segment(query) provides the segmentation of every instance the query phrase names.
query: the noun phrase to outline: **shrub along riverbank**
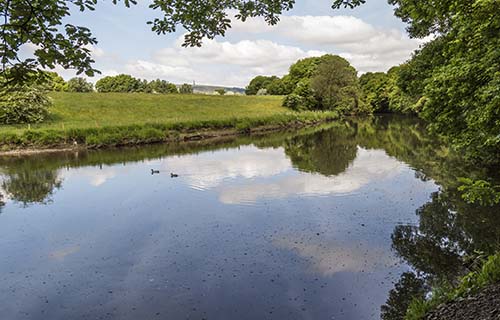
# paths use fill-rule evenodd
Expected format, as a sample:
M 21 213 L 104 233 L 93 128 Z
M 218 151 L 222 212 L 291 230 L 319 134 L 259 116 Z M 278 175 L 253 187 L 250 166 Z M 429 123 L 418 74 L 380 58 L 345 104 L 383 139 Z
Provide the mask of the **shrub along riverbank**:
M 18 125 L 0 126 L 0 148 L 4 151 L 19 149 L 64 148 L 76 145 L 94 148 L 112 146 L 142 144 L 169 141 L 196 139 L 226 135 L 252 132 L 307 125 L 339 119 L 337 112 L 293 112 L 281 106 L 282 98 L 269 96 L 263 97 L 231 96 L 130 94 L 108 93 L 58 93 L 50 94 L 54 104 L 50 111 L 50 118 L 43 123 L 34 125 Z

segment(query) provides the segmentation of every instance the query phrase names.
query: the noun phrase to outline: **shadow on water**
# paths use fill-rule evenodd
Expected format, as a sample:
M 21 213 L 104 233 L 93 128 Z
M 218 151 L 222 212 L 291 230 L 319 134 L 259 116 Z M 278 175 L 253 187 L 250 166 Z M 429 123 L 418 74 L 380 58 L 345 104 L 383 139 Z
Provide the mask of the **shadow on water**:
M 242 197 L 234 197 L 222 203 L 236 203 L 242 199 L 253 200 L 272 195 L 277 199 L 305 193 L 303 186 L 313 182 L 320 183 L 323 189 L 328 183 L 330 190 L 341 190 L 345 193 L 353 188 L 342 189 L 338 186 L 340 178 L 356 168 L 360 155 L 360 150 L 382 150 L 387 155 L 408 166 L 418 180 L 425 182 L 433 181 L 438 187 L 425 204 L 421 205 L 415 212 L 415 222 L 395 224 L 391 237 L 393 253 L 409 267 L 402 271 L 392 290 L 384 292 L 388 300 L 381 308 L 381 316 L 384 320 L 401 319 L 412 297 L 423 296 L 432 284 L 444 281 L 452 281 L 459 275 L 468 271 L 471 266 L 468 258 L 478 253 L 489 254 L 497 250 L 500 243 L 500 207 L 480 207 L 464 203 L 457 189 L 458 185 L 457 178 L 465 176 L 477 179 L 491 176 L 487 169 L 468 166 L 462 159 L 425 131 L 425 125 L 416 119 L 404 117 L 385 116 L 371 119 L 351 119 L 346 122 L 293 132 L 285 132 L 255 137 L 228 138 L 210 142 L 196 142 L 107 150 L 85 151 L 0 158 L 0 164 L 2 200 L 0 206 L 5 207 L 8 202 L 17 203 L 26 208 L 30 206 L 48 204 L 65 184 L 61 171 L 89 167 L 100 170 L 104 167 L 206 153 L 212 151 L 233 150 L 247 146 L 254 146 L 260 150 L 281 150 L 303 179 L 287 180 L 287 185 L 274 181 L 269 185 L 257 184 L 251 189 L 243 183 L 231 189 L 233 194 L 241 190 Z M 301 246 L 297 241 L 284 237 L 273 242 L 282 248 L 289 247 L 304 257 L 322 251 L 322 247 Z M 331 269 L 332 257 L 323 257 L 317 268 Z M 250 180 L 258 180 L 260 176 L 252 173 L 245 176 Z M 277 170 L 276 177 L 284 174 Z M 331 177 L 338 180 L 324 180 Z

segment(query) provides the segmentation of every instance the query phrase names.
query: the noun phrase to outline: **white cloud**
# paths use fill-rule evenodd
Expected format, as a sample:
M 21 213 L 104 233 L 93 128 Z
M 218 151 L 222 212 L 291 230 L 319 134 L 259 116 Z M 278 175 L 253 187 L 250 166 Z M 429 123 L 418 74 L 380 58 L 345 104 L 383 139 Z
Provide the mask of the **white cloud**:
M 200 83 L 245 86 L 251 78 L 260 74 L 281 76 L 287 73 L 289 66 L 297 60 L 305 57 L 318 56 L 328 53 L 339 54 L 348 60 L 362 73 L 370 71 L 384 71 L 407 60 L 424 40 L 410 39 L 400 30 L 378 28 L 358 18 L 351 16 L 282 16 L 280 22 L 274 26 L 268 26 L 262 18 L 249 18 L 244 23 L 233 18 L 233 27 L 229 33 L 232 39 L 245 39 L 233 41 L 221 40 L 205 40 L 202 47 L 186 48 L 180 47 L 184 40 L 183 36 L 178 37 L 172 46 L 152 52 L 150 59 L 131 60 L 121 67 L 127 72 L 135 76 L 149 79 L 162 78 L 178 83 L 195 81 Z M 281 44 L 284 40 L 289 44 Z
M 251 18 L 243 22 L 234 19 L 233 30 L 237 32 L 250 33 L 264 33 L 271 32 L 305 43 L 309 43 L 317 45 L 326 45 L 359 42 L 377 33 L 374 27 L 362 21 L 361 19 L 350 16 L 282 16 L 279 23 L 274 26 L 270 26 L 261 18 Z
M 105 54 L 104 50 L 94 45 L 90 44 L 86 45 L 85 44 L 84 48 L 88 49 L 94 59 L 96 58 L 100 58 L 105 56 Z
M 271 33 L 295 42 L 299 45 L 313 46 L 329 52 L 338 54 L 349 60 L 360 72 L 375 71 L 385 71 L 392 66 L 400 64 L 410 58 L 412 52 L 429 39 L 411 39 L 401 31 L 393 29 L 378 28 L 358 18 L 350 16 L 282 16 L 279 24 L 275 26 L 268 26 L 262 18 L 252 18 L 244 22 L 236 21 L 233 30 L 238 33 L 247 33 L 262 34 Z
M 158 78 L 164 78 L 174 82 L 192 82 L 227 85 L 234 85 L 245 86 L 251 78 L 258 74 L 276 75 L 281 76 L 287 73 L 289 66 L 297 60 L 306 57 L 323 55 L 327 53 L 315 50 L 304 50 L 298 47 L 282 45 L 269 40 L 242 40 L 234 43 L 227 41 L 205 40 L 202 47 L 188 48 L 181 47 L 182 35 L 176 42 L 174 47 L 164 48 L 153 53 L 150 61 L 141 60 L 129 61 L 124 67 L 127 72 L 135 76 L 149 79 Z
M 123 55 L 92 45 L 87 46 L 97 63 L 96 67 L 102 71 L 102 75 L 98 75 L 90 81 L 94 82 L 103 76 L 127 73 L 136 77 L 150 79 L 160 78 L 176 83 L 196 81 L 201 84 L 215 84 L 245 87 L 253 77 L 260 74 L 281 76 L 287 73 L 290 65 L 299 59 L 314 56 L 320 56 L 327 53 L 338 54 L 350 61 L 361 73 L 372 71 L 384 71 L 409 59 L 412 52 L 427 40 L 411 39 L 400 30 L 377 27 L 359 18 L 351 16 L 297 16 L 282 16 L 280 22 L 274 26 L 270 26 L 261 18 L 250 18 L 243 22 L 233 18 L 233 27 L 228 33 L 228 39 L 204 40 L 203 47 L 185 48 L 181 46 L 184 40 L 183 34 L 171 42 L 170 46 L 156 50 L 145 56 L 125 59 Z M 55 70 L 67 78 L 75 75 L 74 71 L 63 71 L 59 68 Z M 31 54 L 35 48 L 28 44 L 22 51 Z

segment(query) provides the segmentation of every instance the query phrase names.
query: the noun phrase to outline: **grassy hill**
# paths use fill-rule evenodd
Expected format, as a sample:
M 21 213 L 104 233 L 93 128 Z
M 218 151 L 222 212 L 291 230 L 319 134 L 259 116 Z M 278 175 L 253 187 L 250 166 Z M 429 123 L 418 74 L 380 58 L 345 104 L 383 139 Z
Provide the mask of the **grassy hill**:
M 49 119 L 41 124 L 32 125 L 0 126 L 0 147 L 4 150 L 29 147 L 48 147 L 69 145 L 75 141 L 82 145 L 97 146 L 149 143 L 175 140 L 182 133 L 204 130 L 212 130 L 229 129 L 246 132 L 257 127 L 270 125 L 284 127 L 297 123 L 316 122 L 338 117 L 332 113 L 305 112 L 299 113 L 293 112 L 281 106 L 282 97 L 268 96 L 236 96 L 186 95 L 175 94 L 169 95 L 161 95 L 138 93 L 68 93 L 56 92 L 49 94 L 54 102 Z
M 281 97 L 232 96 L 184 95 L 178 94 L 162 95 L 139 93 L 75 93 L 55 92 L 50 94 L 53 102 L 50 119 L 41 125 L 32 125 L 31 128 L 47 128 L 58 129 L 132 125 L 138 125 L 148 123 L 173 123 L 198 121 L 221 120 L 236 118 L 244 118 L 265 117 L 288 112 L 289 110 L 281 106 Z M 0 132 L 7 130 L 26 130 L 27 126 L 0 126 Z

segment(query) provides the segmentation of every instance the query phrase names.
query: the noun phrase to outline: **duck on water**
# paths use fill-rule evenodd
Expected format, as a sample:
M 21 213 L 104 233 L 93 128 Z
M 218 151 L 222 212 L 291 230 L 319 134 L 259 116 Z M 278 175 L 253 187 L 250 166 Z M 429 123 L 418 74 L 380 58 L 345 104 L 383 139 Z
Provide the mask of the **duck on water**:
M 158 174 L 161 172 L 158 170 L 151 169 L 151 175 Z M 170 173 L 171 178 L 175 178 L 180 176 L 179 175 L 174 173 Z

